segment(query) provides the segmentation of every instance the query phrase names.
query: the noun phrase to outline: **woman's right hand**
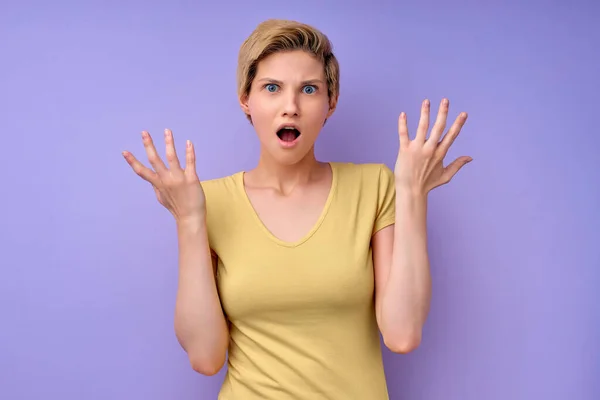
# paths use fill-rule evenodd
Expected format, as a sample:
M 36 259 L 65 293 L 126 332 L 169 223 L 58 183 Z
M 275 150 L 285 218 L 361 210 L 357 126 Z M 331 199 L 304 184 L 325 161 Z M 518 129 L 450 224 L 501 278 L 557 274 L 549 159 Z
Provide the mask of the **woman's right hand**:
M 165 130 L 166 156 L 168 163 L 168 169 L 157 153 L 151 137 L 147 131 L 142 132 L 142 139 L 150 163 L 153 169 L 148 168 L 138 161 L 130 152 L 124 151 L 123 156 L 136 174 L 150 183 L 153 187 L 159 202 L 172 213 L 178 224 L 190 220 L 196 220 L 204 218 L 206 210 L 205 197 L 201 184 L 196 172 L 195 161 L 195 155 L 193 144 L 188 140 L 186 144 L 185 161 L 185 169 L 181 168 L 175 149 L 173 135 L 169 129 Z

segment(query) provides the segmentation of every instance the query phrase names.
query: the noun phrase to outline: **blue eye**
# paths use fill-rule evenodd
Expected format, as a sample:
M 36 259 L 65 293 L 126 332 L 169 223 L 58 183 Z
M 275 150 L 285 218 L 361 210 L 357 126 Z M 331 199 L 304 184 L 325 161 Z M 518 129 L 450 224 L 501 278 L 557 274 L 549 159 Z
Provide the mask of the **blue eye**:
M 277 89 L 277 85 L 275 84 L 268 84 L 264 87 L 268 90 L 267 91 L 271 92 L 275 92 Z
M 315 92 L 316 90 L 315 86 L 309 85 L 310 86 L 305 86 L 303 90 L 305 94 L 311 94 Z

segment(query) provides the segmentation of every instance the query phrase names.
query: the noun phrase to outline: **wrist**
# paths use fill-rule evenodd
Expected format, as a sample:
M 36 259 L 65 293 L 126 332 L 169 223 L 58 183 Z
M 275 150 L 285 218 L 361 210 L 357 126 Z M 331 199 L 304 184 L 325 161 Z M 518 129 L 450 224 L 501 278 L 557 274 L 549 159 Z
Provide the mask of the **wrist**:
M 419 223 L 426 218 L 428 203 L 428 199 L 427 194 L 424 190 L 410 186 L 403 186 L 401 185 L 396 188 L 395 204 L 396 214 L 396 218 L 406 221 L 413 221 Z
M 178 230 L 195 230 L 206 227 L 206 214 L 198 214 L 179 218 L 176 218 L 176 223 Z
M 396 195 L 405 198 L 409 198 L 417 200 L 422 199 L 427 199 L 427 191 L 423 187 L 416 185 L 411 185 L 403 183 L 396 182 L 395 188 L 396 190 Z

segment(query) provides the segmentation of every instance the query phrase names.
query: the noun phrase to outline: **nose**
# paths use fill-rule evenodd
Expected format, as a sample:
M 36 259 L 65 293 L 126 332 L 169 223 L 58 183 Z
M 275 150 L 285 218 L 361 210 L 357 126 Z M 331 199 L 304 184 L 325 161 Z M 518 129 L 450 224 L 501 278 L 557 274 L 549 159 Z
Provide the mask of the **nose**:
M 288 117 L 293 116 L 298 116 L 300 112 L 299 99 L 298 95 L 292 91 L 289 91 L 282 96 L 283 102 L 282 109 L 283 115 Z

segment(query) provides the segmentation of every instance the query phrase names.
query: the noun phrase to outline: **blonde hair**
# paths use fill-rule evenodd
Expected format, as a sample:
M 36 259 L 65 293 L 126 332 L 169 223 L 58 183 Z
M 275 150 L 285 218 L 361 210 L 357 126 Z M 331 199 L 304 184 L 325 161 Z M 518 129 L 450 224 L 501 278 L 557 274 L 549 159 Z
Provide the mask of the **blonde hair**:
M 277 19 L 270 19 L 259 24 L 256 28 L 243 43 L 240 49 L 238 59 L 237 77 L 238 99 L 248 95 L 260 61 L 269 55 L 279 52 L 302 50 L 312 55 L 323 63 L 327 86 L 330 108 L 334 108 L 337 102 L 339 94 L 339 64 L 333 52 L 333 47 L 327 36 L 317 29 L 309 25 L 294 21 Z

